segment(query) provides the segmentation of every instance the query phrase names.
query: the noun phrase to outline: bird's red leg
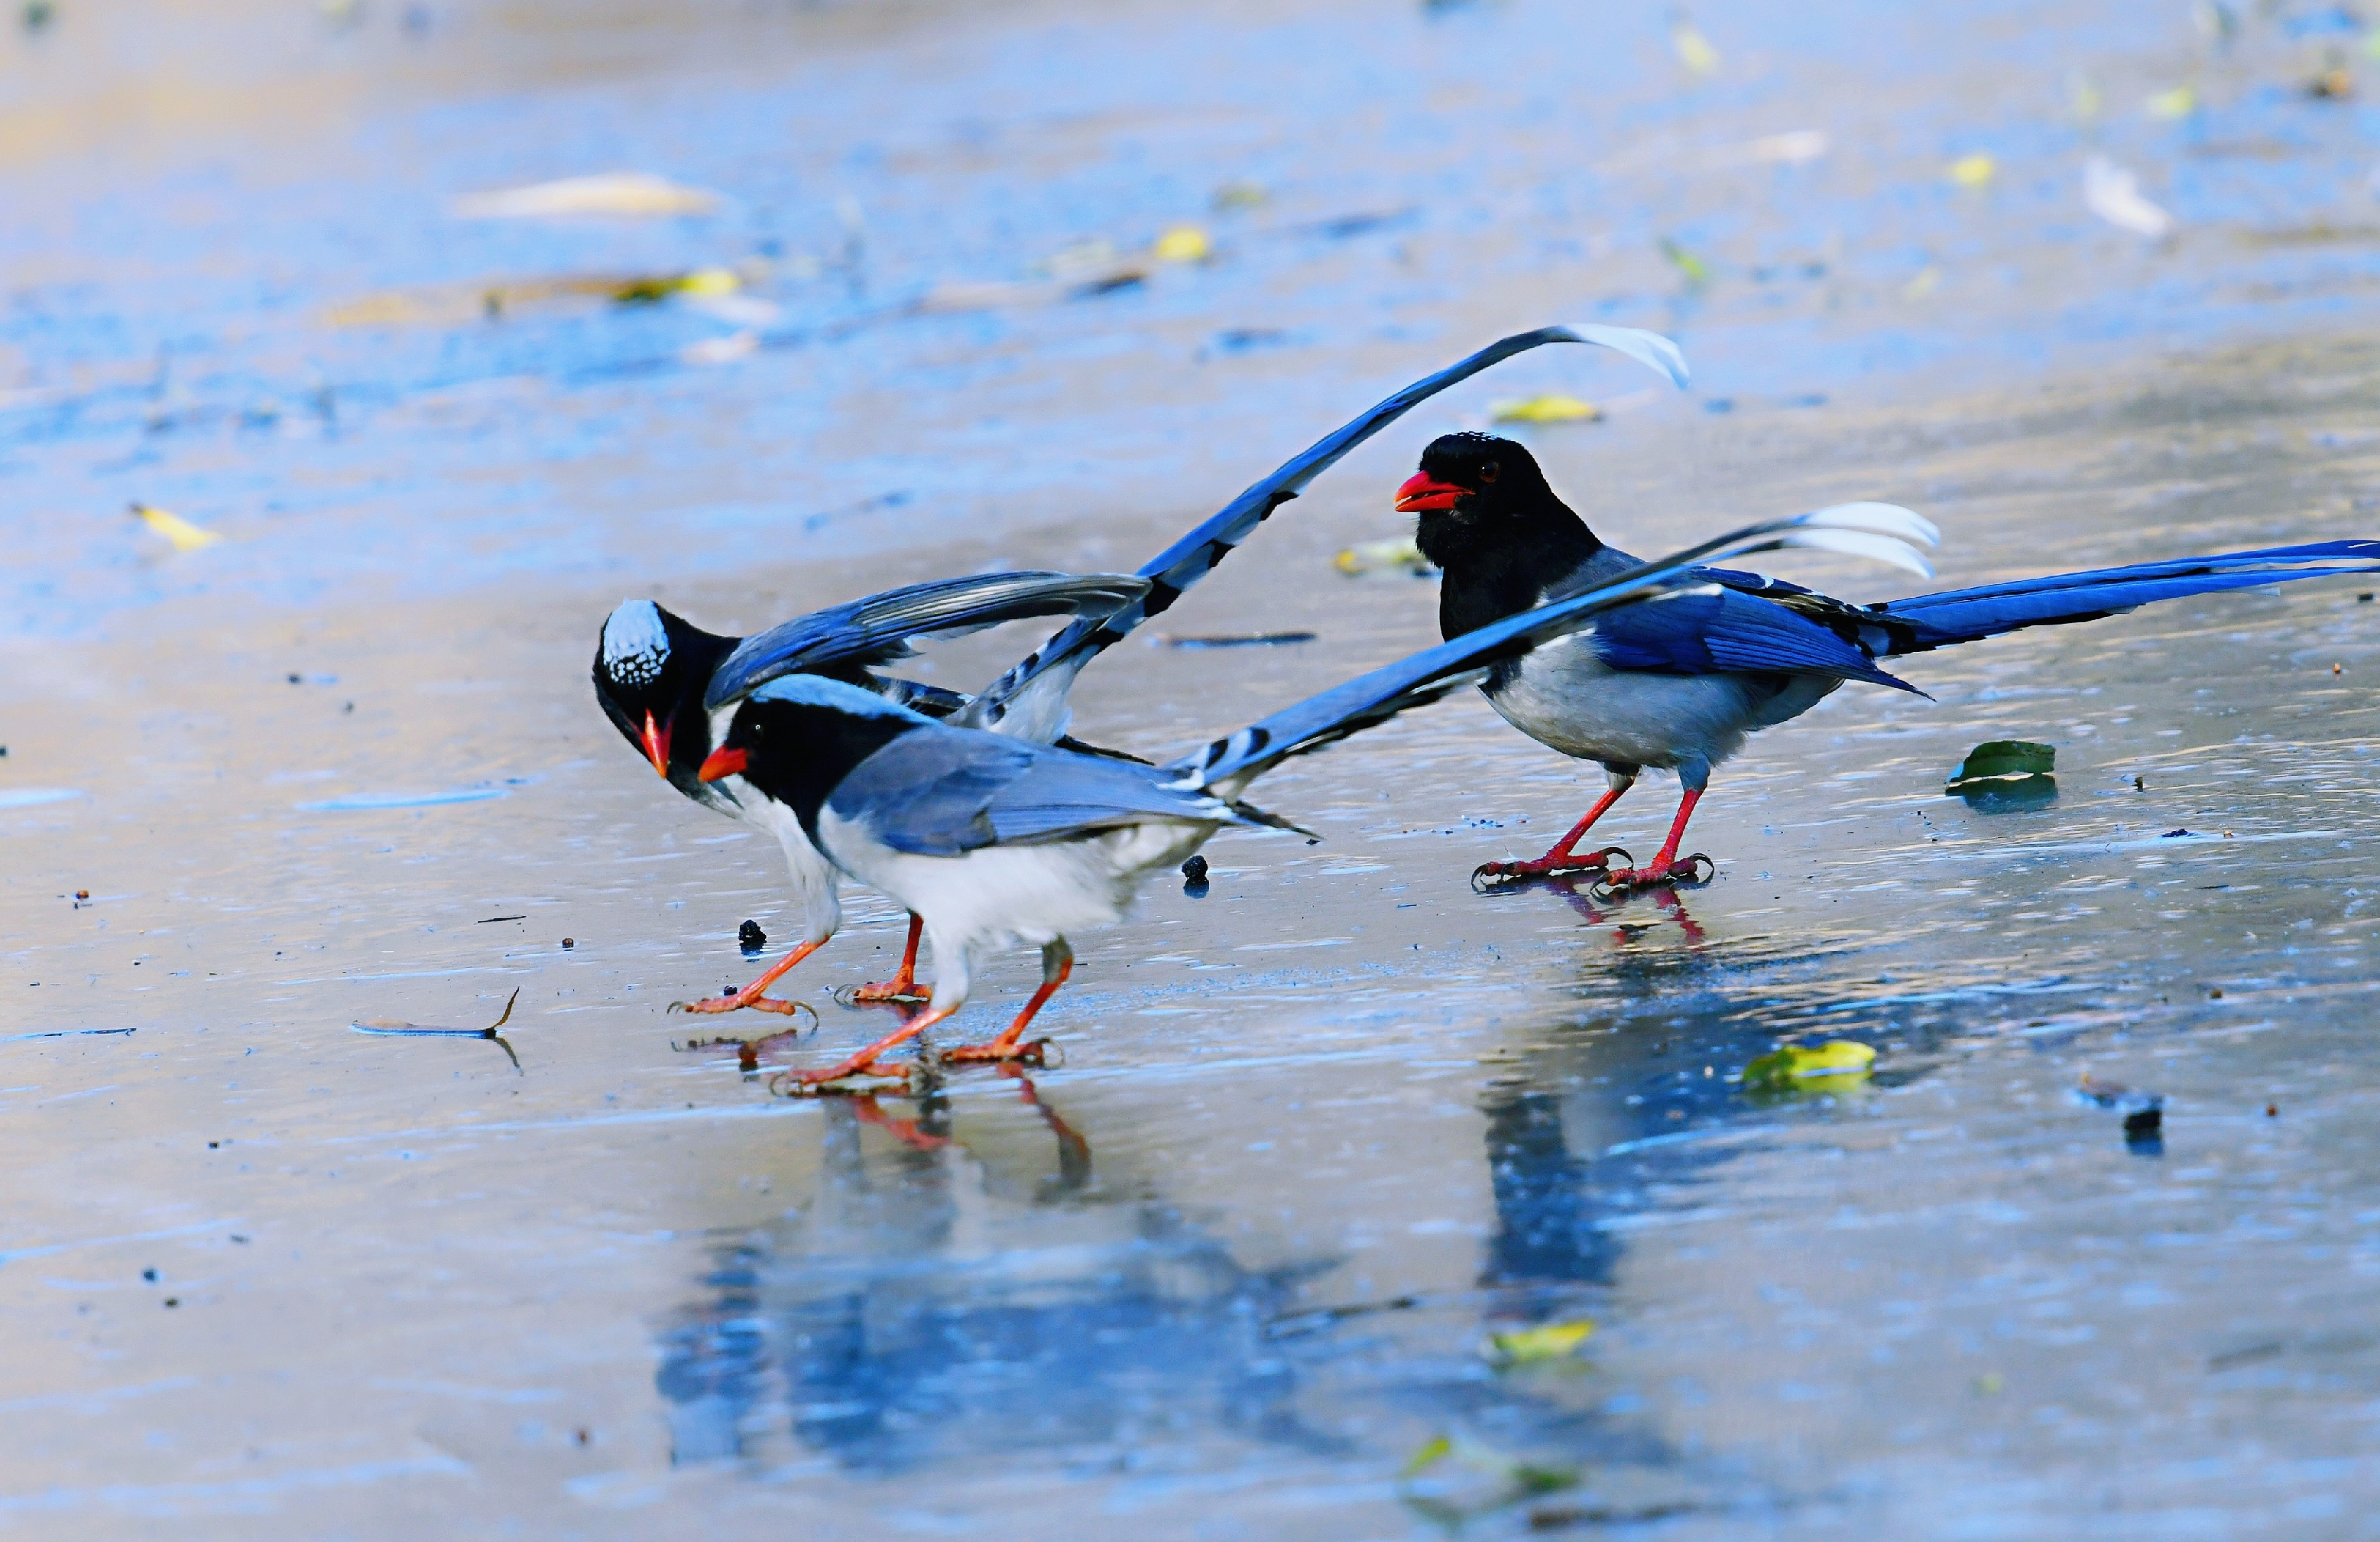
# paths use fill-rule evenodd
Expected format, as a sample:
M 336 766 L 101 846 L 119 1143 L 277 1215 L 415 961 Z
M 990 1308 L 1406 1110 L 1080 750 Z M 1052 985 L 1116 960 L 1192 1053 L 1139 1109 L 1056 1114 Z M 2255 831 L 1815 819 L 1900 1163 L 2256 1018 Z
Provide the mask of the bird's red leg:
M 805 1004 L 768 998 L 763 994 L 767 987 L 824 944 L 824 938 L 797 945 L 786 956 L 741 990 L 717 998 L 707 998 L 692 1002 L 673 1002 L 668 1010 L 702 1014 L 721 1014 L 747 1008 L 788 1015 L 808 1009 Z
M 907 1079 L 915 1066 L 881 1064 L 880 1057 L 958 1011 L 957 1006 L 921 1013 L 893 1031 L 833 1066 L 822 1070 L 782 1073 L 771 1081 L 772 1088 L 783 1083 L 783 1089 L 789 1097 L 837 1091 L 831 1084 L 859 1076 Z
M 862 985 L 852 990 L 848 999 L 854 1002 L 921 1001 L 927 998 L 916 989 L 914 975 L 922 932 L 922 917 L 913 912 L 909 917 L 906 941 L 902 960 L 895 977 L 890 981 Z
M 953 1144 L 951 1137 L 934 1135 L 925 1131 L 919 1120 L 897 1120 L 885 1113 L 871 1092 L 855 1096 L 852 1106 L 860 1121 L 882 1128 L 902 1143 L 920 1151 L 933 1151 Z
M 1044 948 L 1044 980 L 1014 1021 L 993 1039 L 978 1044 L 959 1046 L 943 1052 L 941 1058 L 946 1062 L 1012 1062 L 1032 1064 L 1041 1064 L 1043 1039 L 1026 1045 L 1019 1042 L 1037 1014 L 1070 976 L 1073 960 L 1071 950 L 1061 941 Z
M 1680 861 L 1676 855 L 1688 821 L 1703 793 L 1700 789 L 1688 788 L 1682 795 L 1681 806 L 1662 847 L 1651 864 L 1644 868 L 1614 868 L 1604 879 L 1602 887 L 1616 893 L 1672 883 L 1706 881 L 1715 872 L 1715 866 L 1707 856 L 1697 854 Z
M 1580 821 L 1540 858 L 1525 861 L 1487 863 L 1475 869 L 1473 878 L 1475 885 L 1480 880 L 1516 879 L 1540 877 L 1560 872 L 1602 871 L 1608 868 L 1609 852 L 1598 852 L 1583 858 L 1572 855 L 1575 844 L 1609 807 L 1633 785 L 1633 782 L 1610 788 Z

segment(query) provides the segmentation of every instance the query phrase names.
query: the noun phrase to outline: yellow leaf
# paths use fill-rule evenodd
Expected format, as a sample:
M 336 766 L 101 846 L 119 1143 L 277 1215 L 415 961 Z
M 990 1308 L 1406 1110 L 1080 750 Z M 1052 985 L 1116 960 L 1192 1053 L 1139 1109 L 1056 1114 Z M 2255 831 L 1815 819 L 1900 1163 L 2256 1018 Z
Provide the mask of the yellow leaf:
M 1665 257 L 1685 278 L 1689 284 L 1698 285 L 1708 283 L 1712 275 L 1710 269 L 1697 257 L 1671 238 L 1664 237 L 1659 241 L 1659 248 Z
M 1430 571 L 1430 565 L 1412 538 L 1402 538 L 1360 543 L 1342 551 L 1333 558 L 1333 565 L 1342 575 L 1358 576 L 1378 572 L 1402 571 L 1419 574 Z
M 1498 401 L 1490 405 L 1490 417 L 1497 422 L 1548 423 L 1599 420 L 1604 414 L 1594 404 L 1576 397 L 1561 395 L 1546 395 L 1529 398 Z
M 1690 21 L 1681 21 L 1673 27 L 1671 36 L 1677 56 L 1689 70 L 1699 75 L 1709 74 L 1718 67 L 1719 56 L 1712 45 Z
M 1211 205 L 1220 212 L 1257 207 L 1268 201 L 1268 190 L 1261 185 L 1248 180 L 1235 180 L 1220 185 L 1211 195 Z
M 1838 1040 L 1813 1046 L 1789 1045 L 1748 1063 L 1742 1075 L 1745 1087 L 1790 1088 L 1817 1080 L 1840 1077 L 1865 1078 L 1876 1055 L 1872 1046 L 1856 1041 Z
M 648 217 L 706 213 L 714 211 L 721 201 L 716 193 L 671 182 L 660 176 L 638 173 L 613 173 L 561 179 L 506 189 L 463 196 L 453 200 L 453 212 L 465 218 L 520 218 L 612 215 Z
M 2078 119 L 2086 122 L 2096 117 L 2104 106 L 2103 95 L 2096 84 L 2087 76 L 2078 72 L 2070 78 L 2070 101 L 2072 111 Z
M 1972 188 L 1980 188 L 1990 182 L 1997 171 L 1997 162 L 1988 153 L 1974 153 L 1952 162 L 1948 169 L 1949 177 L 1961 186 Z
M 1203 261 L 1212 254 L 1210 238 L 1202 228 L 1189 224 L 1169 228 L 1159 237 L 1152 249 L 1153 255 L 1162 261 L 1187 263 Z
M 674 293 L 713 297 L 734 293 L 741 287 L 741 280 L 734 271 L 722 268 L 706 268 L 677 274 L 666 274 L 635 278 L 619 284 L 611 290 L 612 297 L 622 303 L 652 303 Z
M 2145 102 L 2146 110 L 2153 115 L 2168 118 L 2180 118 L 2188 115 L 2198 106 L 2195 90 L 2188 85 L 2181 85 L 2151 96 Z
M 1489 1342 L 1496 1358 L 1508 1366 L 1519 1366 L 1565 1357 L 1572 1354 L 1596 1330 L 1593 1322 L 1585 1318 L 1571 1321 L 1549 1323 L 1531 1329 L 1492 1335 Z
M 134 502 L 129 510 L 152 529 L 167 538 L 177 551 L 187 552 L 200 549 L 217 542 L 223 539 L 220 535 L 198 527 L 169 512 Z
M 1408 1461 L 1402 1471 L 1401 1476 L 1409 1478 L 1419 1474 L 1451 1453 L 1453 1447 L 1450 1438 L 1440 1434 L 1423 1445 Z

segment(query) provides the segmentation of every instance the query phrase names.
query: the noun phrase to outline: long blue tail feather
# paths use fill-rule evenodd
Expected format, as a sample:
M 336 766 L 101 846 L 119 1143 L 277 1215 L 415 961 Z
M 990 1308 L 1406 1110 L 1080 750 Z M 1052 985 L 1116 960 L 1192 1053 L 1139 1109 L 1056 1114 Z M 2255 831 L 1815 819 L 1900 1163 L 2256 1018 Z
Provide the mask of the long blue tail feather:
M 2032 626 L 2084 622 L 2157 601 L 2338 574 L 2380 571 L 2380 540 L 2339 540 L 2134 565 L 2123 567 L 2044 577 L 1899 600 L 1868 606 L 1860 614 L 1864 641 L 1879 656 L 1925 651 Z
M 1548 343 L 1575 342 L 1612 348 L 1663 374 L 1682 390 L 1689 379 L 1685 360 L 1674 344 L 1660 335 L 1636 329 L 1581 323 L 1544 327 L 1505 337 L 1401 390 L 1278 467 L 1143 566 L 1137 575 L 1151 581 L 1148 593 L 1104 618 L 1077 620 L 984 689 L 962 716 L 965 725 L 989 728 L 1000 723 L 1026 687 L 1054 673 L 1061 696 L 1083 665 L 1148 619 L 1163 612 L 1218 565 L 1282 504 L 1297 496 L 1315 478 L 1419 403 L 1508 358 Z

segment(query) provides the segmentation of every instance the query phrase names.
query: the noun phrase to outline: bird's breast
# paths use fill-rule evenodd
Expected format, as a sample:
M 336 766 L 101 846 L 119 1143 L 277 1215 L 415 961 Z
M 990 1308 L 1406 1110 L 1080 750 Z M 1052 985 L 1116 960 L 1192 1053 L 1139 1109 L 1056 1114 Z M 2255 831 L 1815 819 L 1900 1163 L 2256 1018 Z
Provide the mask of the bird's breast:
M 1529 736 L 1566 755 L 1609 764 L 1672 768 L 1688 759 L 1722 759 L 1738 748 L 1752 720 L 1751 691 L 1730 675 L 1685 676 L 1613 670 L 1596 654 L 1591 635 L 1579 635 L 1542 645 L 1500 674 L 1487 692 L 1499 713 Z

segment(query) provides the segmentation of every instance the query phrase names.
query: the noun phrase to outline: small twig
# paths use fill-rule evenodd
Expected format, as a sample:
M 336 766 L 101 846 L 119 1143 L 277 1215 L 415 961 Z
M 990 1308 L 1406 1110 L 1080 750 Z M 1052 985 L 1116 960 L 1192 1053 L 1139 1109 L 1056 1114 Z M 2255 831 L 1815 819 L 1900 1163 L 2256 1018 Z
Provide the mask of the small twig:
M 386 1020 L 358 1021 L 351 1024 L 351 1030 L 370 1035 L 405 1037 L 457 1037 L 490 1040 L 503 1048 L 517 1072 L 526 1075 L 515 1050 L 499 1032 L 507 1023 L 521 989 L 516 988 L 498 1020 L 483 1030 L 422 1026 Z

